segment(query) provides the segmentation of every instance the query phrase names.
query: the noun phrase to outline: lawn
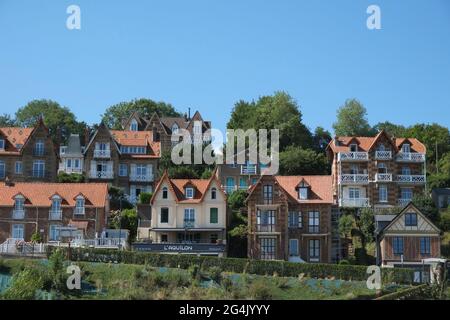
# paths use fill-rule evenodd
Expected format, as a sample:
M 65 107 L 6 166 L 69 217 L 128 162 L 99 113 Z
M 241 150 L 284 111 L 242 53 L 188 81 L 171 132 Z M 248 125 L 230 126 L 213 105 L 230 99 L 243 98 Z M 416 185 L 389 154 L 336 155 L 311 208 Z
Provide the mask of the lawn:
M 0 261 L 0 273 L 3 277 L 5 283 L 7 274 L 14 276 L 9 282 L 9 287 L 18 287 L 14 280 L 24 273 L 26 269 L 32 269 L 36 272 L 31 279 L 42 276 L 44 280 L 38 283 L 34 289 L 39 292 L 38 298 L 69 299 L 178 299 L 186 300 L 195 299 L 212 299 L 216 300 L 229 299 L 263 299 L 296 300 L 334 300 L 371 299 L 375 297 L 375 291 L 367 289 L 365 282 L 359 281 L 348 281 L 297 277 L 263 276 L 221 272 L 216 268 L 201 270 L 194 265 L 188 270 L 172 268 L 156 268 L 143 265 L 77 262 L 81 270 L 82 290 L 68 290 L 62 287 L 58 287 L 50 274 L 55 271 L 55 263 L 44 260 L 6 259 Z M 29 283 L 23 280 L 27 284 L 27 288 L 14 288 L 15 290 L 6 289 L 3 282 L 4 292 L 3 298 L 12 298 L 8 290 L 13 291 L 23 297 L 24 289 L 31 290 Z M 384 293 L 393 292 L 401 287 L 395 286 L 384 288 Z M 65 278 L 60 282 L 65 284 Z

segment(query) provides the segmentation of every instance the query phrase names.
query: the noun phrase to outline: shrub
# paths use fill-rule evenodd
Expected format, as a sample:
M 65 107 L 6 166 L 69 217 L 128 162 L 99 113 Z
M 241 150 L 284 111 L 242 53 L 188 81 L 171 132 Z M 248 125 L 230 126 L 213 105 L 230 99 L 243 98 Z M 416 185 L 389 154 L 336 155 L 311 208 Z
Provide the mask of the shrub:
M 38 290 L 43 289 L 44 281 L 41 276 L 37 271 L 32 268 L 27 268 L 13 276 L 12 283 L 10 287 L 3 293 L 3 298 L 10 300 L 31 300 L 35 299 Z
M 222 271 L 220 267 L 216 266 L 212 267 L 208 270 L 208 273 L 211 279 L 218 283 L 222 282 L 221 281 L 221 277 Z
M 31 242 L 36 243 L 40 243 L 42 242 L 42 238 L 39 232 L 34 232 L 31 237 Z
M 260 300 L 271 300 L 273 296 L 272 292 L 272 288 L 267 284 L 267 282 L 262 279 L 259 279 L 255 281 L 250 285 L 249 290 L 250 295 L 253 299 Z
M 152 193 L 150 192 L 143 192 L 139 194 L 139 203 L 144 204 L 149 204 L 150 202 L 151 196 L 152 198 Z

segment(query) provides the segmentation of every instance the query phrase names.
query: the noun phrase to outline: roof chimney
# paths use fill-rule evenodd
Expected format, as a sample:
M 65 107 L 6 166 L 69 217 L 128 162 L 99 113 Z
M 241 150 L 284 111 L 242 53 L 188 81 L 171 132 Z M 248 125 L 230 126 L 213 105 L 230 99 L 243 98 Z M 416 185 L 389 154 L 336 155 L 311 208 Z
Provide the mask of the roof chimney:
M 192 119 L 191 118 L 190 111 L 191 113 L 191 109 L 189 106 L 188 111 L 188 120 Z
M 11 181 L 8 176 L 5 178 L 5 186 L 12 187 L 14 186 L 14 182 Z

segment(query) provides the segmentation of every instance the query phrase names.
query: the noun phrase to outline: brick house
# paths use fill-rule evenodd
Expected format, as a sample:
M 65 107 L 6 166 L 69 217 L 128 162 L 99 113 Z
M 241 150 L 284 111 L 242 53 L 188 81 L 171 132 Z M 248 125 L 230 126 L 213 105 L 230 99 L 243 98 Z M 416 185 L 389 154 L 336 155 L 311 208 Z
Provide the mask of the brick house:
M 150 201 L 151 207 L 151 225 L 147 228 L 138 228 L 138 240 L 146 242 L 136 246 L 136 250 L 143 250 L 170 253 L 179 252 L 223 256 L 225 252 L 227 219 L 226 212 L 226 196 L 220 187 L 220 183 L 213 174 L 210 179 L 170 179 L 166 171 L 161 178 Z
M 326 150 L 332 164 L 333 192 L 338 201 L 339 207 L 371 207 L 376 209 L 399 206 L 404 206 L 411 201 L 414 195 L 423 192 L 426 182 L 426 148 L 421 142 L 413 138 L 392 138 L 385 131 L 381 131 L 374 137 L 337 137 L 330 142 Z
M 7 176 L 10 181 L 36 181 L 55 182 L 57 178 L 58 158 L 56 148 L 50 136 L 47 128 L 41 118 L 34 128 L 9 127 L 5 128 L 0 128 L 0 181 L 5 180 Z
M 417 269 L 417 271 L 423 271 L 423 260 L 431 258 L 440 258 L 441 236 L 440 238 L 441 231 L 416 207 L 411 202 L 397 215 L 375 215 L 376 227 L 377 251 L 377 263 L 383 266 L 405 267 Z
M 44 242 L 60 240 L 59 233 L 62 228 L 71 227 L 78 229 L 78 234 L 86 238 L 94 238 L 96 234 L 102 232 L 106 226 L 106 222 L 109 211 L 109 200 L 107 184 L 75 183 L 71 184 L 61 183 L 45 183 L 37 182 L 31 183 L 9 182 L 0 184 L 0 243 L 8 238 L 23 239 L 29 242 L 34 232 L 39 232 Z
M 84 163 L 86 175 L 89 182 L 106 182 L 118 187 L 122 188 L 132 203 L 136 203 L 141 192 L 152 192 L 154 187 L 154 182 L 157 176 L 158 161 L 160 157 L 160 143 L 153 141 L 153 135 L 151 131 L 130 131 L 110 130 L 103 124 L 101 124 L 90 140 L 84 151 Z
M 183 117 L 159 117 L 157 113 L 155 113 L 149 118 L 141 116 L 138 112 L 134 112 L 129 118 L 124 121 L 122 125 L 124 130 L 135 131 L 152 131 L 154 140 L 161 142 L 161 147 L 162 151 L 170 151 L 173 145 L 171 139 L 172 134 L 177 135 L 180 129 L 184 129 L 188 131 L 192 139 L 197 135 L 207 141 L 211 141 L 210 133 L 207 131 L 211 129 L 211 122 L 203 120 L 200 112 L 196 111 L 191 119 L 190 114 Z
M 332 232 L 331 217 L 333 202 L 331 176 L 275 176 L 263 175 L 251 189 L 247 198 L 249 235 L 248 240 L 248 257 L 255 259 L 299 261 L 331 263 L 331 242 Z

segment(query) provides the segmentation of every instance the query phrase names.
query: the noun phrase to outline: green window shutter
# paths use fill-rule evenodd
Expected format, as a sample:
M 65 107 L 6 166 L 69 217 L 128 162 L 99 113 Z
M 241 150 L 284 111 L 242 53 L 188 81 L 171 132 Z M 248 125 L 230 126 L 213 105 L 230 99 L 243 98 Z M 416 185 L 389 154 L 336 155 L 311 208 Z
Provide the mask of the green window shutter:
M 218 208 L 210 208 L 210 223 L 218 223 Z

